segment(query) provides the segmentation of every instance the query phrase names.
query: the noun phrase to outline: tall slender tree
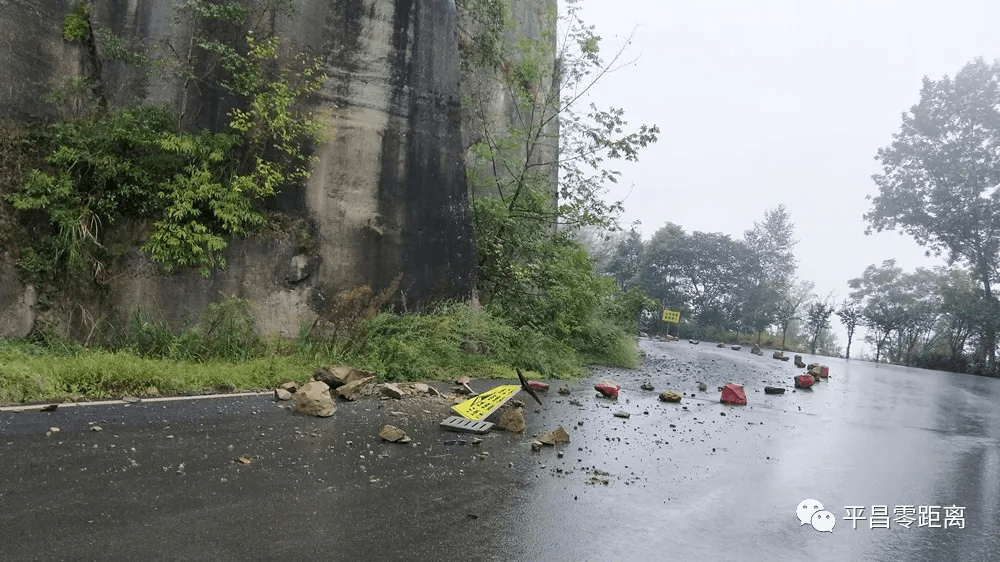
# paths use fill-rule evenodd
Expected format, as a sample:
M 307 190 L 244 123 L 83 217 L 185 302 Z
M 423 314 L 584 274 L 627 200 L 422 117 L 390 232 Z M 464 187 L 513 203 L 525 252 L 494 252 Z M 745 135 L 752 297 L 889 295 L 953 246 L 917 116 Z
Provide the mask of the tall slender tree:
M 845 358 L 850 360 L 850 349 L 854 332 L 859 323 L 862 321 L 862 309 L 861 305 L 857 300 L 851 299 L 845 299 L 834 313 L 839 317 L 847 332 L 847 344 Z
M 757 333 L 759 345 L 762 332 L 777 321 L 779 303 L 783 300 L 790 289 L 797 265 L 793 252 L 794 247 L 797 242 L 794 238 L 794 228 L 787 210 L 783 204 L 765 212 L 763 221 L 754 223 L 753 228 L 745 232 L 743 242 L 748 247 L 747 263 L 742 276 L 745 282 L 744 311 L 743 323 L 745 327 Z
M 810 332 L 810 353 L 815 354 L 818 341 L 823 330 L 829 326 L 829 319 L 834 310 L 832 306 L 828 303 L 823 301 L 816 301 L 809 306 L 806 316 L 806 324 Z
M 814 287 L 812 282 L 801 281 L 795 285 L 781 297 L 776 308 L 776 313 L 775 317 L 778 324 L 782 330 L 782 339 L 781 350 L 785 349 L 786 338 L 788 330 L 791 324 L 798 316 L 800 307 L 807 301 Z

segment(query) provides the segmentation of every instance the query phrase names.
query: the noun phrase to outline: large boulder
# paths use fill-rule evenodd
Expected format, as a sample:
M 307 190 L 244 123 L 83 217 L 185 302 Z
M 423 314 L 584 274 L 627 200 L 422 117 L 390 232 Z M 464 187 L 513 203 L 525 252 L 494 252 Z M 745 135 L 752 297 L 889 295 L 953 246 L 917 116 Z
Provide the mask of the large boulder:
M 525 421 L 522 410 L 517 408 L 516 408 L 505 411 L 502 415 L 499 421 L 498 426 L 506 431 L 518 433 L 525 431 Z
M 396 399 L 401 399 L 407 394 L 399 386 L 393 383 L 388 383 L 383 385 L 381 390 L 383 395 Z
M 313 380 L 324 382 L 331 388 L 335 389 L 346 384 L 369 377 L 375 377 L 374 373 L 359 370 L 347 365 L 332 365 L 319 368 L 313 375 Z
M 294 400 L 296 409 L 299 413 L 321 417 L 330 417 L 336 410 L 336 406 L 330 393 L 329 386 L 325 383 L 318 381 L 312 381 L 300 387 L 294 395 Z
M 737 405 L 747 405 L 747 400 L 745 392 L 742 386 L 732 383 L 728 383 L 723 387 L 720 402 Z
M 335 392 L 341 397 L 348 400 L 354 400 L 357 396 L 359 392 L 369 385 L 373 383 L 376 377 L 367 377 L 352 381 L 337 388 Z

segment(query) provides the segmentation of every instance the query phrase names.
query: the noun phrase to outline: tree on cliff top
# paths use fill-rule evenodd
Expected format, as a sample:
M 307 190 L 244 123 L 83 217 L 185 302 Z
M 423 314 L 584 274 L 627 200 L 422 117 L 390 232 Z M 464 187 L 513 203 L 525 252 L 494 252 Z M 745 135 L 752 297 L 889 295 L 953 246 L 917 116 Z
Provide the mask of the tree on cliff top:
M 880 191 L 872 199 L 872 208 L 864 217 L 869 222 L 868 232 L 899 228 L 938 255 L 946 252 L 950 263 L 962 260 L 971 266 L 983 288 L 983 301 L 987 310 L 983 343 L 991 371 L 996 369 L 996 302 L 992 287 L 997 275 L 1000 256 L 1000 60 L 989 63 L 979 57 L 963 67 L 953 78 L 946 76 L 939 80 L 924 78 L 919 102 L 902 116 L 902 123 L 889 146 L 879 149 L 876 158 L 882 165 L 882 172 L 872 176 Z

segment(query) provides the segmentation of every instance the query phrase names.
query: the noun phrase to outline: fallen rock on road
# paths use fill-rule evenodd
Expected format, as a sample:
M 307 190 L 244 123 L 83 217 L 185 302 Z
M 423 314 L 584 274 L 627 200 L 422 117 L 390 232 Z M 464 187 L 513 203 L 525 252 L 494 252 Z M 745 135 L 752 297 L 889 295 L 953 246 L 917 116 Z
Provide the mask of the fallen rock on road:
M 660 394 L 659 399 L 665 402 L 681 402 L 682 396 L 680 393 L 672 391 L 665 391 Z
M 738 405 L 747 405 L 747 400 L 745 392 L 742 386 L 732 383 L 728 383 L 723 387 L 720 402 Z
M 619 384 L 606 381 L 602 381 L 594 385 L 595 390 L 601 393 L 605 397 L 617 399 L 620 391 L 620 386 Z
M 294 395 L 296 411 L 303 414 L 321 417 L 327 417 L 332 416 L 336 409 L 329 387 L 326 383 L 318 381 L 312 381 L 302 386 Z
M 567 431 L 560 425 L 555 429 L 538 435 L 536 440 L 546 445 L 554 445 L 558 443 L 570 443 L 570 437 Z
M 506 411 L 501 416 L 498 426 L 506 431 L 518 433 L 523 432 L 525 428 L 525 422 L 522 410 L 515 408 Z
M 796 388 L 810 388 L 817 380 L 811 375 L 801 375 L 795 378 L 795 384 Z
M 379 436 L 385 441 L 401 443 L 408 443 L 412 440 L 404 431 L 392 425 L 386 424 L 379 430 Z
M 347 400 L 354 400 L 360 391 L 375 381 L 375 377 L 365 377 L 365 378 L 352 381 L 337 388 L 335 392 L 341 397 Z

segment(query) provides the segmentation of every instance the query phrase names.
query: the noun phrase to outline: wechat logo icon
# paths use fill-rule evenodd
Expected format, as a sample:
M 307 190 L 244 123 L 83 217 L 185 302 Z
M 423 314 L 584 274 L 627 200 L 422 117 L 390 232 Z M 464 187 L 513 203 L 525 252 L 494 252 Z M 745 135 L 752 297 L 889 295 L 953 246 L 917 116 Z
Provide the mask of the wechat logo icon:
M 813 499 L 806 499 L 799 503 L 796 510 L 796 515 L 800 522 L 800 526 L 807 524 L 811 525 L 815 530 L 822 532 L 832 532 L 836 524 L 836 517 L 829 511 L 825 510 L 821 502 Z

